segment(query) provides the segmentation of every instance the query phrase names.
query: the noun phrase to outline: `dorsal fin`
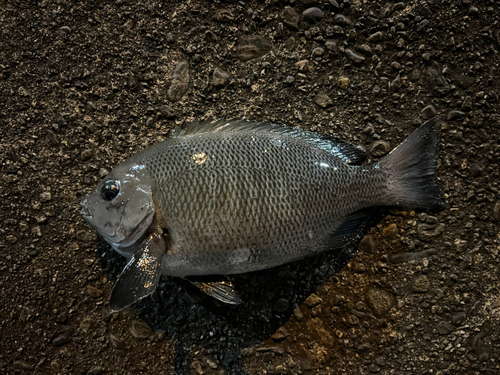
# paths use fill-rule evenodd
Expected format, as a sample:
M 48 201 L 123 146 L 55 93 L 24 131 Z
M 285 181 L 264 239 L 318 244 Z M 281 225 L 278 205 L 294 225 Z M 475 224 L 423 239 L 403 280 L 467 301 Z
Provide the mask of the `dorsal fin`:
M 366 153 L 362 149 L 329 136 L 311 132 L 295 127 L 290 127 L 262 122 L 253 122 L 246 120 L 230 120 L 220 119 L 218 120 L 208 120 L 200 122 L 198 121 L 193 122 L 184 129 L 176 128 L 171 136 L 179 138 L 208 133 L 221 132 L 235 132 L 240 131 L 260 133 L 273 133 L 300 139 L 328 152 L 338 157 L 348 164 L 361 164 L 366 158 Z

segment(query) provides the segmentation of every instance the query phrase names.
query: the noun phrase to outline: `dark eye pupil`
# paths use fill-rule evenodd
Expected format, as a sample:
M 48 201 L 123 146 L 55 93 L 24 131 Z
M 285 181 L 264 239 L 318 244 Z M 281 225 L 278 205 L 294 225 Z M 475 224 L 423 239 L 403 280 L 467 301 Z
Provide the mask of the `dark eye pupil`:
M 115 181 L 106 181 L 104 185 L 102 186 L 101 191 L 101 196 L 104 200 L 108 201 L 112 201 L 118 194 L 120 189 L 119 188 L 119 184 Z

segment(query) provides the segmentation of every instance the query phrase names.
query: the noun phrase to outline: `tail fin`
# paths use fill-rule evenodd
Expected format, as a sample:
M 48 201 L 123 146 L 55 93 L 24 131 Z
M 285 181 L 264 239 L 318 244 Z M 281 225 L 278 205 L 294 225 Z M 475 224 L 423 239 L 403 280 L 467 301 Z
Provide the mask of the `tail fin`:
M 442 119 L 438 117 L 434 117 L 423 124 L 389 154 L 377 163 L 378 167 L 386 171 L 389 176 L 388 188 L 390 201 L 395 205 L 430 210 L 440 211 L 446 207 L 446 203 L 442 197 L 435 177 L 438 136 Z

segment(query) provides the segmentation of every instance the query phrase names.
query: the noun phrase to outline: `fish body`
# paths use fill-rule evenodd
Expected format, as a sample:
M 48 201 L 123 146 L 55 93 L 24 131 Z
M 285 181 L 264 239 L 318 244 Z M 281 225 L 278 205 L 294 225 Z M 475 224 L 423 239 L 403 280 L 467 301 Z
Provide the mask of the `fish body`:
M 132 268 L 138 268 L 139 253 L 143 256 L 145 245 L 163 242 L 164 251 L 157 251 L 155 272 L 168 276 L 226 275 L 260 270 L 291 262 L 327 250 L 341 247 L 353 239 L 366 220 L 363 209 L 375 206 L 405 206 L 424 209 L 437 209 L 445 207 L 434 177 L 439 119 L 433 118 L 419 128 L 397 148 L 376 164 L 365 166 L 359 165 L 364 159 L 364 152 L 351 145 L 300 129 L 243 121 L 218 121 L 193 124 L 184 130 L 176 131 L 169 139 L 143 150 L 114 169 L 83 202 L 83 216 L 121 254 L 131 258 Z

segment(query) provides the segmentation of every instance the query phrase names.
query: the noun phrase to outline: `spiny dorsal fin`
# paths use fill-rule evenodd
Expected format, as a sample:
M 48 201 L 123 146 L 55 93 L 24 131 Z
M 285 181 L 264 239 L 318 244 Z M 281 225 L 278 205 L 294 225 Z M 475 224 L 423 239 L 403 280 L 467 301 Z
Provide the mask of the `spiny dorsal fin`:
M 253 122 L 246 120 L 230 120 L 220 119 L 218 120 L 208 120 L 200 122 L 196 121 L 192 123 L 185 129 L 176 128 L 171 136 L 177 138 L 186 137 L 208 133 L 223 132 L 243 132 L 266 133 L 273 133 L 300 139 L 328 152 L 338 157 L 348 164 L 361 164 L 366 158 L 366 154 L 364 150 L 329 136 L 311 132 L 295 127 L 290 127 L 262 122 Z

